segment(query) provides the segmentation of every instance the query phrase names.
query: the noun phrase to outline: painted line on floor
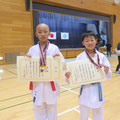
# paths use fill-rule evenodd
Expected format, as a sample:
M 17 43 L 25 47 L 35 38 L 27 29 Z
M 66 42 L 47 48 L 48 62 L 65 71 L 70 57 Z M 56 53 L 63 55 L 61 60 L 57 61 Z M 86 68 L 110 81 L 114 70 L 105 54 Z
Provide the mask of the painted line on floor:
M 80 94 L 72 90 L 75 89 L 79 88 L 80 87 L 70 88 L 69 89 L 62 86 L 60 87 L 66 90 L 59 93 L 63 93 L 69 91 L 78 95 Z M 4 108 L 0 109 L 0 111 L 4 110 L 5 109 L 11 108 L 17 106 L 30 102 L 32 102 L 32 99 L 31 101 L 27 101 L 22 103 L 11 106 Z M 0 101 L 1 102 L 12 99 L 19 97 L 22 97 L 20 96 L 16 96 L 18 97 L 14 97 L 9 99 L 10 98 L 3 100 Z M 113 77 L 119 77 L 117 76 L 119 75 L 115 76 Z M 21 95 L 24 96 L 26 95 Z M 29 94 L 31 94 L 30 92 Z M 27 95 L 28 95 L 28 94 L 27 93 Z
M 72 108 L 60 113 L 57 115 L 58 117 L 65 114 L 69 112 L 74 111 L 78 112 L 80 115 L 80 111 L 76 108 L 79 108 L 79 106 L 75 106 L 77 107 Z M 91 120 L 91 118 L 88 118 L 88 120 Z
M 29 93 L 25 94 L 18 96 L 13 97 L 1 100 L 0 101 L 1 102 L 2 102 L 14 99 L 25 96 L 30 95 L 32 93 Z M 65 90 L 63 91 L 59 92 L 62 93 L 69 91 L 67 90 Z M 76 88 L 71 88 L 71 90 L 79 88 L 80 87 L 74 87 Z
M 79 113 L 81 112 L 77 109 L 74 109 L 74 111 L 78 112 Z
M 1 102 L 2 102 L 14 99 L 25 96 L 32 94 L 30 93 L 22 95 L 9 98 L 1 100 L 0 101 Z
M 79 86 L 74 88 L 70 88 L 70 89 L 63 87 L 64 85 L 61 86 L 61 88 L 66 89 L 66 90 L 59 93 L 63 93 L 67 91 L 70 91 L 74 93 L 79 95 L 77 92 L 71 90 L 79 88 Z M 11 98 L 3 99 L 3 100 L 0 100 L 0 102 L 2 102 L 20 97 L 22 97 L 22 96 L 27 96 L 27 95 L 30 95 L 32 93 L 24 94 L 24 95 L 16 96 L 16 97 L 11 97 Z M 1 79 L 1 80 L 14 79 L 18 77 L 11 77 L 11 78 Z M 112 76 L 112 78 L 115 78 L 115 77 L 120 77 L 119 75 L 120 75 L 119 73 L 118 75 Z M 66 84 L 65 84 L 66 85 Z
M 58 114 L 58 116 L 60 116 L 64 114 L 74 110 L 75 109 L 80 107 L 78 106 L 75 107 L 70 109 L 69 109 L 63 112 Z
M 25 104 L 33 101 L 31 100 L 29 101 L 28 101 L 14 105 L 4 108 L 0 109 L 0 111 L 14 107 Z
M 62 86 L 60 87 L 66 90 L 76 94 L 79 95 L 79 93 L 72 90 L 72 88 L 69 88 L 69 89 Z
M 31 100 L 29 101 L 23 102 L 15 105 L 9 106 L 5 108 L 0 109 L 0 111 L 14 107 L 25 104 L 33 101 Z M 22 96 L 26 96 L 30 94 L 32 93 L 30 93 L 28 94 L 27 94 L 15 97 L 8 99 L 1 100 L 0 102 L 2 102 L 12 99 L 17 98 Z M 64 90 L 66 91 L 59 92 L 62 93 L 67 92 L 69 90 Z M 72 89 L 76 89 L 80 87 L 75 87 L 77 88 L 70 88 Z
M 6 69 L 3 69 L 10 73 L 13 73 L 11 74 L 17 75 L 17 73 L 15 73 Z
M 18 77 L 11 77 L 9 78 L 1 78 L 0 80 L 3 80 L 14 79 Z

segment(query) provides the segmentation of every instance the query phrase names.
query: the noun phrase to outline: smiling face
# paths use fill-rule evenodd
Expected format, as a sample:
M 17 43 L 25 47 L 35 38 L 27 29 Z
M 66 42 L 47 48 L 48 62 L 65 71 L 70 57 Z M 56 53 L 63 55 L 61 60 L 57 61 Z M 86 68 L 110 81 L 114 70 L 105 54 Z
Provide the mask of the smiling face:
M 50 33 L 48 25 L 44 24 L 39 24 L 36 28 L 36 38 L 37 36 L 41 44 L 46 44 L 46 43 L 48 39 L 48 35 L 49 37 Z
M 96 43 L 97 43 L 95 37 L 91 35 L 89 35 L 83 38 L 85 39 L 82 41 L 83 46 L 84 45 L 88 52 L 94 52 Z

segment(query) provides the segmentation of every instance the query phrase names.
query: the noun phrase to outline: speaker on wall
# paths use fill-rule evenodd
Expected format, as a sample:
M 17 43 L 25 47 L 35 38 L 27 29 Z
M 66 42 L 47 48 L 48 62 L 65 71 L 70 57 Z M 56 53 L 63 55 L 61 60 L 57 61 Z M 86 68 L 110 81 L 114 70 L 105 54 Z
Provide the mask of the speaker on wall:
M 30 0 L 25 0 L 26 2 L 26 11 L 30 11 Z
M 116 16 L 117 15 L 113 14 L 113 21 L 114 25 L 116 21 Z

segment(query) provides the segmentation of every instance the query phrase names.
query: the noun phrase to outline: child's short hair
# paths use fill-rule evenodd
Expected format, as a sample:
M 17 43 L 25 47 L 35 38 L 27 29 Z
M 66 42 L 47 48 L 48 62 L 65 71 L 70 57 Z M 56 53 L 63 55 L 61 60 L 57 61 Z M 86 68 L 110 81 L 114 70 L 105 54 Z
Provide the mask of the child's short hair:
M 94 36 L 95 40 L 97 38 L 96 34 L 92 31 L 87 31 L 83 33 L 82 36 L 82 41 L 83 41 L 85 37 Z

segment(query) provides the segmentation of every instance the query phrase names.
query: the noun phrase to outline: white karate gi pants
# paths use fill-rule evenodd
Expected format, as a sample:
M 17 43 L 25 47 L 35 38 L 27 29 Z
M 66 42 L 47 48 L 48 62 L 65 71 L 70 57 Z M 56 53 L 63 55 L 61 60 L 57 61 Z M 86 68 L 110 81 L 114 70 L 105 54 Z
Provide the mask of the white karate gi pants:
M 98 108 L 92 108 L 93 120 L 104 120 L 104 106 L 102 106 Z M 88 120 L 89 116 L 89 113 L 91 108 L 88 107 L 83 105 L 80 105 L 80 120 Z
M 35 118 L 35 120 L 57 120 L 57 105 L 55 104 L 51 104 L 49 105 L 44 102 L 44 104 L 43 102 L 41 106 L 35 106 L 37 105 L 33 104 L 33 110 Z

